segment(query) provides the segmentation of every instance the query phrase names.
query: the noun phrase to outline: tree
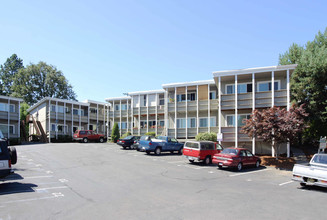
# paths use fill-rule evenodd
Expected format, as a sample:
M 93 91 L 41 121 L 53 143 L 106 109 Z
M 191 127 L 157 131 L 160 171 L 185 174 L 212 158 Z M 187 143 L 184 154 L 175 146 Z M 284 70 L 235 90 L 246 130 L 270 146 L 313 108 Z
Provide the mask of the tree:
M 21 123 L 22 121 L 25 126 L 25 131 L 27 135 L 28 138 L 29 135 L 29 126 L 27 122 L 26 124 L 26 118 L 28 114 L 28 112 L 27 111 L 30 106 L 27 103 L 23 102 L 22 104 L 21 102 L 20 109 L 20 117 Z M 22 137 L 22 134 L 21 135 Z
M 115 122 L 113 126 L 112 132 L 111 135 L 111 141 L 115 143 L 116 143 L 120 136 L 118 124 Z
M 32 105 L 43 98 L 48 97 L 76 100 L 76 95 L 73 90 L 72 87 L 61 71 L 56 69 L 56 67 L 49 65 L 44 62 L 40 62 L 37 64 L 30 64 L 25 68 L 19 70 L 14 79 L 13 86 L 13 96 L 22 97 L 27 104 Z
M 14 54 L 9 58 L 8 58 L 4 64 L 0 66 L 0 94 L 8 96 L 12 94 L 12 87 L 13 81 L 15 77 L 19 70 L 24 68 L 23 64 L 23 60 L 19 58 L 18 57 L 16 54 Z
M 325 136 L 327 128 L 327 76 L 326 78 L 327 70 L 327 28 L 324 33 L 318 32 L 313 41 L 309 41 L 304 47 L 294 44 L 290 47 L 288 51 L 279 56 L 279 64 L 283 65 L 286 64 L 299 64 L 291 76 L 291 100 L 299 105 L 304 104 L 306 105 L 306 110 L 309 114 L 307 121 L 309 122 L 310 126 L 303 135 L 306 142 L 317 140 L 321 136 Z
M 204 133 L 200 133 L 196 135 L 195 139 L 198 141 L 211 141 L 216 142 L 217 140 L 217 134 L 213 132 L 208 132 Z
M 279 147 L 281 143 L 285 143 L 289 141 L 292 143 L 297 139 L 299 133 L 300 133 L 307 127 L 304 120 L 308 115 L 304 108 L 304 103 L 300 107 L 292 106 L 288 112 L 285 108 L 274 107 L 260 111 L 258 109 L 254 110 L 249 120 L 244 118 L 245 124 L 240 131 L 244 133 L 250 137 L 254 137 L 260 139 L 267 143 L 271 143 L 275 151 L 277 159 L 279 152 Z

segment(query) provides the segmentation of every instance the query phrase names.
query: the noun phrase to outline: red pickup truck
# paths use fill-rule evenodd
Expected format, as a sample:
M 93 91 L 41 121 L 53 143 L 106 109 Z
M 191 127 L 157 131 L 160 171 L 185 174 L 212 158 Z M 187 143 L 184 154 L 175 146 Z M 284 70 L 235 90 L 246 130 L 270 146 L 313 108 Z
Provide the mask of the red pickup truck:
M 213 155 L 219 153 L 223 148 L 217 143 L 209 141 L 187 141 L 184 145 L 183 155 L 192 163 L 196 161 L 198 162 L 202 161 L 207 165 L 211 163 L 212 161 Z
M 86 143 L 90 141 L 100 141 L 98 142 L 103 143 L 105 138 L 103 134 L 97 134 L 95 133 L 91 130 L 76 130 L 73 136 L 73 140 L 77 141 L 81 141 L 85 143 Z

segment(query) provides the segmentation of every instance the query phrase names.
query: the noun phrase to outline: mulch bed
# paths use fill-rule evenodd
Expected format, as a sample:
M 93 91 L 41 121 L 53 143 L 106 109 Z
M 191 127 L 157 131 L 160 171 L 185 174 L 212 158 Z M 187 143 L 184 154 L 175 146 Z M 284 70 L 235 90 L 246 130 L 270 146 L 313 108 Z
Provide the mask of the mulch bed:
M 277 158 L 279 159 L 277 161 L 276 158 L 271 156 L 260 156 L 261 161 L 261 165 L 266 166 L 270 166 L 274 167 L 278 169 L 288 170 L 292 170 L 294 165 L 296 162 L 293 158 L 281 157 Z

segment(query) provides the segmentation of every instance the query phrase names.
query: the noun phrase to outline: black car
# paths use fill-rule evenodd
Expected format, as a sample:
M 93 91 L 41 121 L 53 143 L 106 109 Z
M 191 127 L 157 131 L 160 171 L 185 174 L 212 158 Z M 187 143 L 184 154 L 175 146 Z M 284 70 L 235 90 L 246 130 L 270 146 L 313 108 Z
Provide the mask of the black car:
M 119 139 L 117 142 L 117 144 L 121 146 L 125 149 L 127 148 L 127 147 L 131 149 L 131 145 L 133 145 L 135 140 L 137 140 L 137 142 L 140 138 L 140 136 L 135 136 L 131 135 L 129 136 L 128 136 L 122 139 Z
M 17 163 L 17 155 L 15 147 L 8 147 L 8 143 L 7 139 L 4 138 L 2 133 L 0 130 L 0 178 L 3 178 L 13 173 L 12 168 L 11 170 L 11 165 Z

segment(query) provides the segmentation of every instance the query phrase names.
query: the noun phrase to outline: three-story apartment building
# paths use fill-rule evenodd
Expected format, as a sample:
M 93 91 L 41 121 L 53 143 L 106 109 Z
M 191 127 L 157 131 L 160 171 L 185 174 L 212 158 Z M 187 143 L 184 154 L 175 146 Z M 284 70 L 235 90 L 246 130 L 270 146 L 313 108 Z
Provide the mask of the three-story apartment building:
M 12 138 L 19 138 L 20 136 L 20 103 L 23 102 L 23 99 L 0 95 L 0 129 L 5 137 L 9 139 Z

